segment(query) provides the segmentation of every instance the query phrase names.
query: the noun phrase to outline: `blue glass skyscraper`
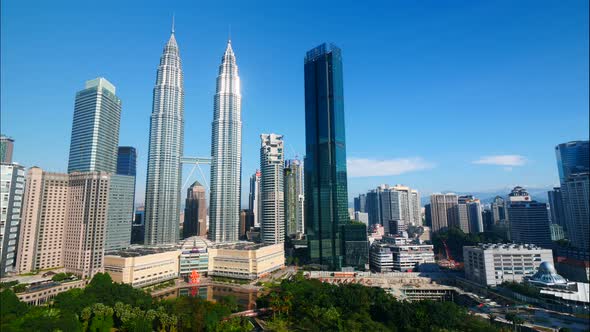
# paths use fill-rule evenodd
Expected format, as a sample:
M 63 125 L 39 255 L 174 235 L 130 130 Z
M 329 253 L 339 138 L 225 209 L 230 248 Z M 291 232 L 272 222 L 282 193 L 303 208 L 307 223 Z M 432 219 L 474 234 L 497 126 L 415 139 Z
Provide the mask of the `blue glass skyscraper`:
M 125 175 L 136 176 L 136 165 L 137 155 L 135 147 L 125 146 L 118 146 L 117 169 L 117 174 L 121 175 Z
M 304 164 L 305 200 L 305 231 L 307 235 L 310 262 L 329 266 L 333 269 L 339 269 L 344 263 L 344 255 L 342 245 L 341 225 L 349 223 L 348 207 L 345 134 L 343 94 L 343 82 L 341 50 L 333 44 L 323 44 L 307 52 L 304 63 L 306 145 L 306 155 Z
M 590 158 L 589 154 L 590 148 L 589 141 L 574 141 L 560 144 L 555 147 L 558 171 L 560 182 L 563 185 L 570 176 L 575 173 L 579 173 L 590 172 Z
M 579 249 L 586 251 L 590 251 L 590 239 L 588 236 L 590 229 L 590 145 L 588 140 L 584 141 L 576 141 L 560 144 L 555 147 L 558 171 L 560 181 L 567 236 L 573 246 Z

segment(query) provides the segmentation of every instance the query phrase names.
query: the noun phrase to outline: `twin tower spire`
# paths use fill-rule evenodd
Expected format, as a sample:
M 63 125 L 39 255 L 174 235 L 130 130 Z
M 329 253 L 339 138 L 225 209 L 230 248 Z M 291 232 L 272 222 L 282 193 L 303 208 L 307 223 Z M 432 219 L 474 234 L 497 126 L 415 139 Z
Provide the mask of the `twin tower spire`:
M 153 101 L 150 131 L 145 206 L 145 244 L 177 243 L 179 235 L 180 203 L 182 171 L 181 162 L 184 144 L 184 98 L 183 75 L 179 50 L 175 37 L 175 24 L 173 16 L 170 37 L 164 48 L 158 68 L 156 82 L 153 92 Z M 219 69 L 213 105 L 213 113 L 211 151 L 211 180 L 209 213 L 210 217 L 209 238 L 217 242 L 232 242 L 238 240 L 241 179 L 241 89 L 235 55 L 231 46 L 231 39 L 229 39 Z

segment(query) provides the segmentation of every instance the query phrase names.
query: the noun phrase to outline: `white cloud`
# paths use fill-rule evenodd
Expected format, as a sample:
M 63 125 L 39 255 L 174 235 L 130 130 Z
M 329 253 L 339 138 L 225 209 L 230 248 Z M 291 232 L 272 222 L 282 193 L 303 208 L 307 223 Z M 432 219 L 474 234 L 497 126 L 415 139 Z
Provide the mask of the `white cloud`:
M 401 158 L 385 160 L 366 159 L 358 158 L 351 158 L 347 160 L 347 172 L 349 177 L 363 177 L 382 176 L 397 175 L 409 172 L 433 168 L 435 164 L 425 161 L 422 158 L 416 157 L 414 158 Z
M 526 164 L 527 160 L 524 156 L 518 155 L 497 155 L 493 156 L 486 156 L 482 157 L 478 160 L 473 161 L 472 163 L 477 164 L 495 165 L 502 166 L 512 167 L 513 166 L 522 166 Z

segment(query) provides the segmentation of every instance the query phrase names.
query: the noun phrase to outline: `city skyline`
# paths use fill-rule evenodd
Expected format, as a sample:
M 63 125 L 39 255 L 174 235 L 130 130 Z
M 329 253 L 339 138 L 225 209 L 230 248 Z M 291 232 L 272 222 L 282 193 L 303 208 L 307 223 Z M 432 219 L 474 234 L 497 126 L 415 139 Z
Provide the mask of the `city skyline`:
M 425 195 L 439 191 L 474 191 L 493 190 L 521 185 L 528 188 L 554 186 L 559 183 L 552 149 L 559 143 L 587 138 L 587 105 L 588 76 L 579 73 L 587 73 L 587 48 L 579 48 L 587 38 L 587 3 L 580 8 L 533 8 L 534 15 L 524 16 L 521 23 L 509 23 L 516 36 L 506 36 L 507 29 L 483 20 L 482 26 L 459 42 L 450 38 L 483 17 L 486 6 L 481 4 L 468 5 L 457 3 L 455 9 L 472 14 L 467 22 L 449 22 L 449 31 L 439 34 L 448 45 L 437 44 L 428 33 L 440 19 L 414 33 L 425 39 L 422 44 L 410 41 L 407 29 L 436 13 L 432 9 L 421 15 L 418 8 L 393 8 L 418 19 L 416 24 L 404 18 L 371 26 L 373 36 L 365 26 L 349 36 L 332 28 L 316 35 L 305 28 L 297 38 L 267 38 L 238 18 L 238 10 L 232 9 L 227 18 L 217 23 L 205 20 L 196 25 L 182 13 L 176 16 L 178 38 L 186 49 L 183 53 L 191 84 L 187 97 L 187 126 L 193 127 L 183 153 L 189 156 L 208 156 L 211 96 L 219 47 L 227 40 L 227 25 L 231 23 L 234 43 L 241 60 L 241 76 L 244 81 L 244 145 L 243 184 L 257 167 L 258 155 L 256 140 L 262 132 L 283 132 L 287 143 L 285 158 L 303 157 L 304 143 L 301 52 L 325 39 L 334 41 L 346 50 L 343 61 L 348 73 L 345 79 L 347 145 L 349 160 L 349 199 L 382 183 L 398 183 L 410 185 Z M 51 62 L 54 53 L 50 48 L 44 54 L 25 52 L 35 45 L 48 47 L 42 40 L 46 31 L 32 30 L 30 19 L 12 20 L 19 11 L 18 5 L 2 3 L 2 8 L 14 11 L 7 21 L 3 9 L 2 85 L 2 133 L 15 139 L 15 160 L 28 167 L 37 165 L 52 172 L 64 172 L 68 140 L 59 133 L 70 131 L 73 96 L 81 81 L 98 76 L 108 77 L 123 100 L 120 143 L 137 147 L 139 156 L 137 201 L 144 197 L 147 156 L 147 128 L 154 60 L 169 29 L 172 9 L 140 9 L 157 16 L 151 26 L 132 27 L 113 24 L 105 32 L 128 31 L 138 39 L 135 45 L 146 52 L 131 52 L 139 64 L 133 66 L 125 54 L 112 59 L 110 45 L 101 37 L 89 43 L 77 32 L 65 28 L 76 22 L 63 23 L 49 40 L 67 35 L 76 45 L 62 83 L 51 87 L 39 85 L 48 102 L 42 106 L 16 90 L 29 91 L 33 86 L 30 74 L 43 81 L 56 75 L 51 68 L 44 68 L 45 77 L 33 69 Z M 391 68 L 383 68 L 386 80 L 361 73 L 371 67 L 364 60 L 370 53 L 368 46 L 383 40 L 392 42 L 384 45 Z M 495 46 L 507 51 L 522 43 L 515 51 L 529 49 L 528 53 L 516 55 L 510 62 L 496 50 L 499 59 L 482 55 L 492 49 L 474 40 L 493 37 L 503 37 Z M 389 146 L 384 139 L 392 127 L 403 136 L 413 132 L 413 139 Z M 55 143 L 42 149 L 26 134 L 32 128 Z M 293 18 L 271 33 L 291 37 L 298 24 Z M 271 73 L 276 72 L 286 80 L 288 91 L 282 92 L 273 87 Z M 507 139 L 517 128 L 524 131 L 530 143 Z M 42 6 L 32 13 L 42 23 L 52 11 Z M 88 51 L 96 52 L 98 61 L 88 64 L 79 62 Z M 461 73 L 454 77 L 450 72 L 458 63 L 451 55 L 463 60 Z M 456 118 L 444 120 L 442 129 L 434 126 L 442 120 L 438 115 L 451 112 Z M 260 70 L 271 56 L 284 55 L 284 61 L 271 60 L 268 70 Z M 425 55 L 431 45 L 436 47 L 437 62 Z M 564 29 L 570 33 L 567 39 L 557 41 L 554 35 Z M 24 34 L 29 37 L 25 46 L 15 44 L 16 38 Z M 523 14 L 524 6 L 507 12 L 511 18 Z M 539 41 L 525 41 L 520 38 L 526 33 L 532 33 Z M 438 137 L 446 137 L 446 145 L 428 144 Z M 559 107 L 561 116 L 540 119 Z M 213 31 L 210 37 L 194 33 L 210 27 Z M 242 206 L 246 206 L 247 186 L 242 185 Z M 97 22 L 91 20 L 82 31 L 96 29 Z M 438 102 L 430 103 L 416 97 L 421 93 Z M 402 174 L 370 177 L 361 176 L 383 174 L 382 170 Z M 63 15 L 71 16 L 81 9 L 69 8 Z M 301 8 L 295 8 L 295 17 L 303 21 Z M 502 10 L 494 8 L 489 15 L 498 18 Z M 468 60 L 459 51 L 483 59 Z M 457 119 L 472 113 L 471 123 Z M 541 26 L 550 16 L 555 26 Z M 565 92 L 559 86 L 574 86 L 573 92 Z M 294 121 L 282 121 L 285 114 L 292 114 Z M 568 58 L 569 64 L 553 59 L 558 56 Z M 553 67 L 538 74 L 539 65 Z M 361 85 L 378 86 L 373 93 Z M 277 114 L 271 114 L 280 105 L 287 105 Z M 352 13 L 351 8 L 342 8 L 340 14 Z M 22 64 L 32 63 L 32 69 L 23 70 Z M 517 84 L 527 87 L 512 94 Z M 384 18 L 398 17 L 385 10 Z M 543 74 L 543 84 L 532 82 Z M 141 83 L 124 76 L 141 77 Z M 546 89 L 551 89 L 551 98 L 544 95 Z M 215 8 L 205 8 L 203 12 L 215 12 Z M 389 98 L 388 90 L 394 91 L 394 99 Z M 58 70 L 63 64 L 58 61 L 54 65 Z M 452 88 L 443 86 L 448 79 Z M 46 119 L 48 112 L 55 119 Z M 420 59 L 410 61 L 415 54 Z M 367 161 L 376 167 L 366 167 Z M 190 9 L 181 4 L 175 7 Z

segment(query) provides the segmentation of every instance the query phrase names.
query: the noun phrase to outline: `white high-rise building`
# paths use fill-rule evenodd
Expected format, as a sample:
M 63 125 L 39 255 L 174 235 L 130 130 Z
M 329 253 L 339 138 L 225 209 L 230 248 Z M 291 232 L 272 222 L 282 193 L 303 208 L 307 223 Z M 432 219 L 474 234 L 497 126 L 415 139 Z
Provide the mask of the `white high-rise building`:
M 145 244 L 176 243 L 179 237 L 179 230 L 182 168 L 181 167 L 181 159 L 183 152 L 184 126 L 184 99 L 183 76 L 178 45 L 172 28 L 172 33 L 163 51 L 157 71 L 156 83 L 153 92 L 153 104 L 151 118 L 145 202 Z
M 216 242 L 233 242 L 239 239 L 239 216 L 240 212 L 242 136 L 240 79 L 238 75 L 238 68 L 232 46 L 229 40 L 219 68 L 219 74 L 217 78 L 216 91 L 214 98 L 214 114 L 212 126 L 212 151 L 210 199 L 209 214 L 210 219 L 209 238 Z
M 389 223 L 395 221 L 401 221 L 406 225 L 421 225 L 420 200 L 418 191 L 414 190 L 407 186 L 397 185 L 391 187 L 387 185 L 382 185 L 380 188 L 380 200 L 381 208 L 380 212 L 382 221 L 386 234 L 390 233 Z
M 23 198 L 25 183 L 25 172 L 23 166 L 16 164 L 6 164 L 2 163 L 0 166 L 0 265 L 0 276 L 4 276 L 8 272 L 13 272 L 17 253 L 16 251 L 19 239 L 19 234 L 23 204 Z
M 261 241 L 266 244 L 284 243 L 285 237 L 284 189 L 284 182 L 283 167 L 284 163 L 283 136 L 275 134 L 261 134 L 260 165 L 261 173 L 261 211 Z

